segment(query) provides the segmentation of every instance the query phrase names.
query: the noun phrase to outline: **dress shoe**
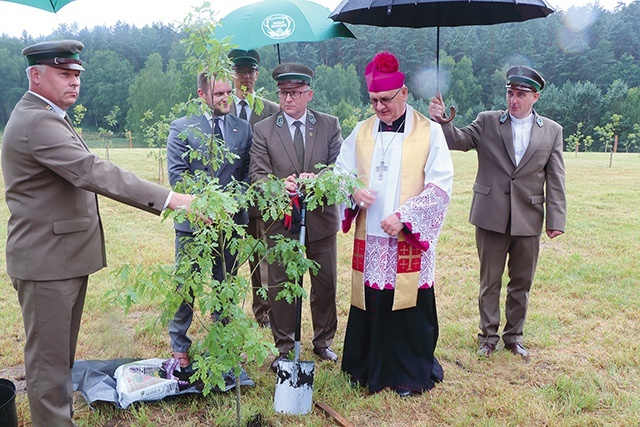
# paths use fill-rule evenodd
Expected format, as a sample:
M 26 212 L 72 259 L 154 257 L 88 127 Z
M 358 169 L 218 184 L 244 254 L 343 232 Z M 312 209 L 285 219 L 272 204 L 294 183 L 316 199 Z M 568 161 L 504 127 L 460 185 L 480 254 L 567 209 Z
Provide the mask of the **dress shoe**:
M 414 393 L 409 389 L 402 387 L 395 387 L 395 390 L 398 396 L 401 397 L 405 398 L 406 397 L 410 397 L 414 395 Z
M 488 358 L 495 350 L 495 345 L 491 343 L 485 342 L 481 344 L 479 349 L 477 353 L 479 357 L 480 356 L 486 357 Z
M 520 356 L 524 359 L 528 359 L 529 355 L 529 353 L 523 345 L 522 343 L 518 342 L 514 342 L 512 343 L 507 343 L 505 344 L 505 348 L 515 355 Z
M 326 348 L 314 348 L 314 353 L 320 357 L 323 360 L 334 362 L 337 362 L 338 358 L 337 354 L 329 347 L 324 347 Z
M 287 355 L 285 354 L 280 354 L 279 356 L 275 358 L 273 362 L 271 363 L 270 368 L 274 373 L 277 373 L 278 368 L 279 364 L 280 361 L 284 361 L 288 360 Z

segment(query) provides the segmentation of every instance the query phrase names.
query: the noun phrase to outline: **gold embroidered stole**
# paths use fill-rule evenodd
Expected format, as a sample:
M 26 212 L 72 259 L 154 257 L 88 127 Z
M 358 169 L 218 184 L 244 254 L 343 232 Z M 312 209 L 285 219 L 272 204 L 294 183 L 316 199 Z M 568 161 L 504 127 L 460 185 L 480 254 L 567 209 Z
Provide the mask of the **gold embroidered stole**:
M 404 203 L 410 198 L 420 194 L 424 189 L 424 167 L 428 157 L 430 145 L 430 121 L 423 115 L 414 110 L 413 115 L 413 126 L 410 134 L 404 133 L 400 182 L 400 204 Z M 407 243 L 401 232 L 398 236 L 398 261 L 394 297 L 393 310 L 415 307 L 417 303 L 417 296 L 422 252 Z M 365 311 L 364 285 L 364 259 L 366 251 L 366 210 L 361 210 L 357 216 L 354 243 L 352 265 L 352 283 L 351 304 Z M 375 115 L 363 123 L 356 137 L 356 167 L 360 178 L 368 184 L 375 141 L 372 137 L 375 120 Z

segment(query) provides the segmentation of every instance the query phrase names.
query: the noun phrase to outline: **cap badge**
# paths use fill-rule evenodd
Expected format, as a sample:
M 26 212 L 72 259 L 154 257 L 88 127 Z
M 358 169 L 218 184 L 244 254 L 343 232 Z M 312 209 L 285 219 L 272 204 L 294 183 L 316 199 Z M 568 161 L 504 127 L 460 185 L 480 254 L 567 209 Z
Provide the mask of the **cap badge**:
M 290 16 L 283 14 L 273 14 L 264 19 L 261 27 L 264 34 L 268 37 L 275 40 L 280 40 L 289 37 L 295 31 L 295 21 Z

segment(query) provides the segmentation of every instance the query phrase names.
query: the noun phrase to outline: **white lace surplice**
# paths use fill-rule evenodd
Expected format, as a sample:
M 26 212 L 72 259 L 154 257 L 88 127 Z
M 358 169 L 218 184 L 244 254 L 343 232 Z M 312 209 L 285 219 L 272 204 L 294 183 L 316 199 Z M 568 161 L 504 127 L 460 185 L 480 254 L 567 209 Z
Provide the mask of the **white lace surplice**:
M 398 262 L 398 239 L 387 235 L 380 226 L 381 221 L 392 214 L 398 214 L 401 220 L 418 238 L 422 242 L 428 242 L 429 250 L 422 252 L 418 288 L 427 288 L 433 286 L 435 277 L 436 244 L 444 219 L 449 202 L 452 189 L 453 167 L 451 158 L 440 125 L 431 122 L 431 140 L 428 160 L 425 166 L 425 187 L 421 194 L 411 198 L 399 207 L 400 184 L 399 180 L 402 163 L 403 134 L 396 135 L 392 132 L 377 132 L 379 121 L 375 121 L 372 136 L 376 141 L 372 158 L 371 171 L 367 185 L 378 192 L 375 203 L 367 210 L 366 243 L 364 262 L 364 277 L 365 285 L 378 289 L 394 289 Z M 360 129 L 361 122 L 344 142 L 340 155 L 337 160 L 337 166 L 346 172 L 356 169 L 355 148 L 356 136 Z M 407 119 L 404 132 L 409 133 L 413 126 L 413 109 L 407 105 Z M 380 175 L 380 169 L 376 169 L 383 158 L 387 170 Z

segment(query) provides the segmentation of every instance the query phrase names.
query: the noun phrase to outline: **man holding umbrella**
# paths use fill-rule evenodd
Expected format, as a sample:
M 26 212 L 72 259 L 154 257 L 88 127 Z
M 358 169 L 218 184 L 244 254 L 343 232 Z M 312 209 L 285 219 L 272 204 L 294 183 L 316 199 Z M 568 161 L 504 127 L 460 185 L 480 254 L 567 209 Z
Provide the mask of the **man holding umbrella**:
M 256 50 L 233 49 L 227 56 L 235 63 L 233 68 L 234 96 L 234 101 L 231 105 L 230 114 L 234 115 L 249 122 L 252 127 L 258 122 L 278 112 L 279 105 L 266 99 L 260 98 L 263 108 L 259 113 L 247 101 L 248 95 L 255 98 L 255 85 L 258 78 L 258 67 L 260 60 L 260 56 Z M 259 289 L 267 286 L 268 265 L 266 261 L 256 263 L 253 259 L 249 262 L 251 273 L 252 293 L 253 297 L 252 310 L 258 324 L 265 327 L 269 327 L 268 313 L 269 309 L 268 301 L 258 294 Z M 261 215 L 257 208 L 249 206 L 249 222 L 247 230 L 253 238 L 262 238 L 265 230 Z
M 345 210 L 343 231 L 348 231 L 352 222 L 356 224 L 353 253 L 351 305 L 345 338 L 342 370 L 348 373 L 354 382 L 367 384 L 371 394 L 390 386 L 402 397 L 429 390 L 444 378 L 442 368 L 433 355 L 439 335 L 434 292 L 436 244 L 447 209 L 452 189 L 453 169 L 451 158 L 440 126 L 419 113 L 406 103 L 408 92 L 397 58 L 386 51 L 375 56 L 365 69 L 365 78 L 375 116 L 359 123 L 343 145 L 336 165 L 345 173 L 353 173 L 362 180 L 364 187 L 353 192 L 353 208 Z
M 307 105 L 313 97 L 313 91 L 310 86 L 314 73 L 309 67 L 295 63 L 283 63 L 273 70 L 272 76 L 277 83 L 281 110 L 280 112 L 256 124 L 253 143 L 250 152 L 250 177 L 252 182 L 268 179 L 271 175 L 285 180 L 286 190 L 292 195 L 298 191 L 297 178 L 313 177 L 316 172 L 315 164 L 334 165 L 342 144 L 341 129 L 336 117 L 308 109 Z M 313 339 L 314 353 L 324 360 L 336 362 L 339 356 L 330 348 L 337 328 L 336 296 L 337 276 L 337 235 L 339 221 L 337 205 L 330 205 L 306 213 L 306 256 L 320 265 L 319 273 L 311 276 L 310 302 L 314 335 Z M 268 275 L 269 322 L 279 354 L 270 367 L 275 373 L 280 360 L 287 360 L 287 355 L 294 347 L 294 340 L 296 307 L 283 299 L 275 300 L 281 288 L 279 284 L 289 280 L 284 265 L 269 264 Z M 269 227 L 268 237 L 275 235 L 291 235 L 278 220 Z M 269 237 L 268 245 L 273 241 Z
M 507 255 L 509 259 L 506 307 L 506 322 L 502 334 L 506 350 L 527 360 L 529 354 L 523 344 L 523 331 L 529 298 L 529 292 L 533 282 L 538 256 L 543 221 L 546 213 L 546 234 L 552 239 L 563 234 L 566 221 L 566 205 L 564 175 L 562 126 L 536 113 L 533 107 L 545 85 L 545 81 L 537 71 L 525 66 L 513 66 L 506 72 L 506 111 L 489 111 L 480 113 L 474 122 L 460 130 L 449 123 L 442 124 L 449 149 L 466 151 L 475 149 L 478 157 L 478 167 L 469 221 L 476 226 L 476 241 L 480 264 L 480 290 L 479 294 L 480 330 L 478 355 L 489 358 L 499 342 L 500 308 L 499 299 Z M 444 114 L 444 102 L 439 95 L 431 100 L 429 112 L 433 120 L 440 121 Z

